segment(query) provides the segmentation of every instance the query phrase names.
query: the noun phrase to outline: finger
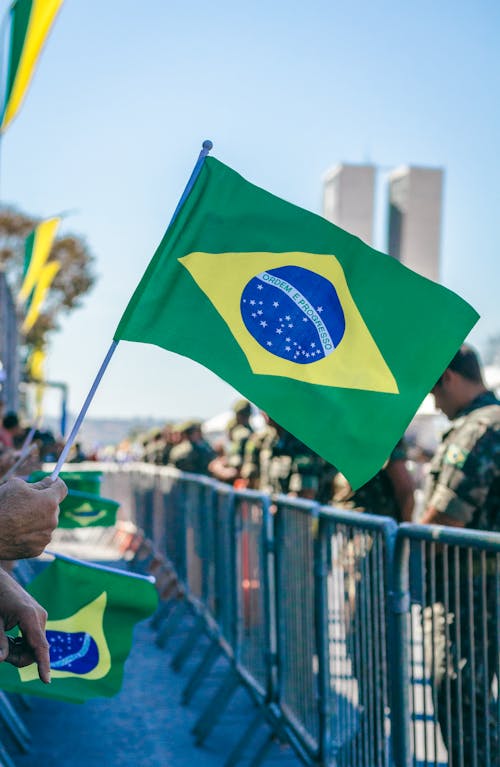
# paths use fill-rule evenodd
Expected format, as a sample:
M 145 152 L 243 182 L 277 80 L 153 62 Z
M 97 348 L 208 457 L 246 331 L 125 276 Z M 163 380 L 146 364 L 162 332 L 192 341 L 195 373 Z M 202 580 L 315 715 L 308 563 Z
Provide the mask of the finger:
M 14 638 L 8 637 L 9 643 L 9 654 L 5 660 L 16 667 L 21 668 L 33 664 L 35 661 L 35 657 L 30 647 L 24 638 L 20 637 Z
M 38 667 L 39 678 L 45 683 L 50 683 L 50 664 L 49 645 L 44 630 L 37 616 L 27 624 L 21 626 L 24 638 L 27 642 L 30 648 Z
M 7 657 L 9 653 L 9 644 L 7 636 L 4 629 L 4 622 L 2 618 L 0 618 L 0 662 L 3 662 Z
M 55 503 L 59 504 L 66 496 L 68 492 L 68 488 L 62 480 L 58 478 L 54 480 L 48 478 L 50 481 L 50 484 L 46 484 L 43 488 L 39 488 L 43 495 L 52 499 Z M 46 480 L 42 480 L 43 483 Z
M 47 476 L 35 483 L 30 483 L 30 487 L 41 491 L 45 491 L 50 490 L 56 493 L 63 493 L 67 492 L 67 488 L 64 482 L 58 477 L 53 479 L 49 476 Z

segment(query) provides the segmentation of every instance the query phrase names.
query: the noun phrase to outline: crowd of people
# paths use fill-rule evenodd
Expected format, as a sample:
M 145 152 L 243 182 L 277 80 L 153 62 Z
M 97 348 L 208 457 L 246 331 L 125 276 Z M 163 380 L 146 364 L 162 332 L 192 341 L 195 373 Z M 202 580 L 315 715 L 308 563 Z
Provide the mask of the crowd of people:
M 264 427 L 256 430 L 252 425 L 252 404 L 243 398 L 233 405 L 232 416 L 227 424 L 225 437 L 211 443 L 204 437 L 202 421 L 192 420 L 156 430 L 143 441 L 143 460 L 158 465 L 170 465 L 184 471 L 207 475 L 240 488 L 256 489 L 268 493 L 280 493 L 317 501 L 323 504 L 333 503 L 351 509 L 368 510 L 372 513 L 394 517 L 398 522 L 411 521 L 413 512 L 413 482 L 406 463 L 407 453 L 402 438 L 382 468 L 373 479 L 354 493 L 344 476 L 332 465 L 266 414 L 261 412 Z

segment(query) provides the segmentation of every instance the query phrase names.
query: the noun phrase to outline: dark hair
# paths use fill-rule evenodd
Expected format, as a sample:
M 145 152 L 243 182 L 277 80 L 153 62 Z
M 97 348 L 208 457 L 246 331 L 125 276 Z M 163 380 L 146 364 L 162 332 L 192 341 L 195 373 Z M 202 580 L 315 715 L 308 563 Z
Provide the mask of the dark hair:
M 481 368 L 478 356 L 475 350 L 467 344 L 463 344 L 459 349 L 449 364 L 446 369 L 456 372 L 464 378 L 474 383 L 483 384 L 483 380 Z M 436 383 L 436 386 L 442 382 L 442 375 Z
M 11 411 L 4 416 L 3 421 L 3 425 L 5 429 L 10 429 L 19 426 L 19 420 L 17 414 Z

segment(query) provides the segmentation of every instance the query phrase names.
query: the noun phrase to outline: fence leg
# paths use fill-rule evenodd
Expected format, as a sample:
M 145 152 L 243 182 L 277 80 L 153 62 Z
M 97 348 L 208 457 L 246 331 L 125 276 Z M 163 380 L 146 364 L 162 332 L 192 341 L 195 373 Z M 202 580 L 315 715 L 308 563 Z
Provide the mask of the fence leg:
M 392 683 L 391 708 L 391 730 L 392 754 L 395 767 L 411 767 L 412 759 L 410 740 L 410 726 L 409 693 L 410 687 L 408 649 L 408 625 L 410 610 L 409 577 L 409 542 L 397 534 L 392 557 L 391 592 L 389 596 L 390 618 L 390 641 L 388 647 Z
M 169 639 L 177 629 L 187 610 L 187 606 L 184 601 L 179 603 L 172 609 L 163 625 L 160 629 L 156 639 L 157 646 L 163 649 L 165 648 Z
M 262 722 L 262 715 L 260 711 L 257 711 L 256 715 L 251 721 L 244 733 L 233 749 L 230 753 L 223 767 L 236 767 L 236 765 L 242 756 L 245 750 L 251 741 Z
M 213 665 L 221 653 L 221 649 L 217 641 L 212 640 L 201 660 L 192 674 L 182 692 L 181 701 L 182 705 L 188 705 L 196 691 L 201 684 L 203 680 L 209 673 Z
M 16 712 L 8 698 L 4 693 L 0 692 L 0 717 L 13 738 L 23 752 L 29 751 L 31 743 L 31 736 L 24 724 Z
M 163 622 L 168 616 L 171 611 L 175 605 L 175 600 L 169 600 L 161 603 L 154 614 L 150 620 L 150 626 L 152 630 L 157 631 L 160 627 Z
M 174 655 L 171 661 L 171 667 L 174 671 L 179 672 L 190 654 L 193 650 L 203 633 L 204 625 L 204 620 L 198 616 L 193 627 L 189 632 L 185 640 L 181 644 Z
M 4 745 L 0 742 L 0 767 L 16 767 L 15 764 L 6 749 Z
M 238 686 L 239 682 L 237 675 L 232 668 L 228 673 L 220 686 L 205 708 L 192 729 L 196 745 L 201 745 L 214 727 L 218 719 L 225 709 Z
M 267 736 L 263 743 L 258 750 L 250 763 L 248 767 L 259 767 L 259 766 L 265 758 L 274 742 L 275 739 L 273 731 L 267 735 Z

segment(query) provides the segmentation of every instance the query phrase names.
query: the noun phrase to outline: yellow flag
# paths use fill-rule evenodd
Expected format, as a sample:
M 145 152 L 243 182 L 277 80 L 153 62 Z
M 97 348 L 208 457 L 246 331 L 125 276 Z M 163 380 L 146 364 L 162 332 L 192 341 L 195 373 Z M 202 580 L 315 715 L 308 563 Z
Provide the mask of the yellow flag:
M 18 295 L 18 302 L 23 303 L 28 299 L 38 279 L 50 253 L 61 218 L 55 217 L 41 222 L 26 240 L 25 251 L 25 261 L 28 265 L 24 280 Z
M 10 11 L 11 20 L 10 47 L 9 51 L 5 101 L 2 114 L 0 129 L 3 133 L 19 111 L 28 89 L 43 46 L 56 16 L 64 0 L 15 0 Z
M 28 333 L 34 325 L 39 316 L 41 307 L 45 298 L 46 294 L 52 283 L 55 276 L 60 268 L 60 263 L 56 261 L 51 261 L 43 267 L 35 289 L 32 301 L 28 312 L 25 318 L 21 329 L 24 334 Z
M 28 371 L 32 379 L 36 381 L 44 381 L 44 364 L 46 356 L 45 350 L 41 347 L 37 347 L 32 351 L 27 364 Z

